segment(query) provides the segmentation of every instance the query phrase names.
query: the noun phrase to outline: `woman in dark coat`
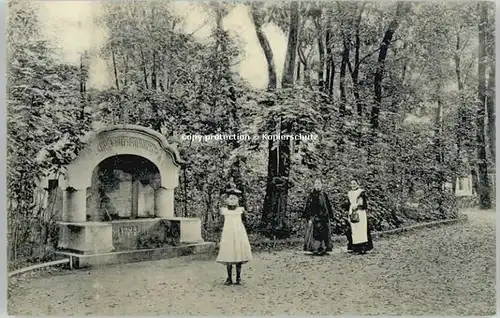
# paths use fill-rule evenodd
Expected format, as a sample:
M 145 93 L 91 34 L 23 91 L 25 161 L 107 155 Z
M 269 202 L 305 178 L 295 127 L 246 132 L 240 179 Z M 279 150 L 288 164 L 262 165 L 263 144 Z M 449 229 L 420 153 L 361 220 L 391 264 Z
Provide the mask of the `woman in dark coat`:
M 303 214 L 303 218 L 308 221 L 308 223 L 305 238 L 304 251 L 312 252 L 316 255 L 324 255 L 328 252 L 331 252 L 333 245 L 331 239 L 330 221 L 333 220 L 333 214 L 330 202 L 327 195 L 322 190 L 322 185 L 321 180 L 317 179 L 314 184 L 314 189 L 308 197 Z

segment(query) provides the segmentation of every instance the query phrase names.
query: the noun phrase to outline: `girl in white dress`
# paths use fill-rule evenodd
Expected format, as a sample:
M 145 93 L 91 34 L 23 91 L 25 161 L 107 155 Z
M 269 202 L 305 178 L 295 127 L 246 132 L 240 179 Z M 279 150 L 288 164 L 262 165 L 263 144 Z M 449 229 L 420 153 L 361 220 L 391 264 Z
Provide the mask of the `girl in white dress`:
M 232 273 L 233 264 L 236 268 L 236 284 L 241 285 L 241 274 L 242 264 L 246 263 L 252 259 L 251 247 L 248 238 L 246 230 L 243 223 L 243 218 L 244 208 L 239 206 L 239 200 L 238 195 L 242 192 L 236 189 L 230 189 L 225 192 L 228 196 L 226 200 L 226 207 L 221 207 L 221 214 L 224 218 L 224 223 L 219 248 L 219 252 L 216 261 L 227 266 L 227 273 L 228 277 L 225 283 L 227 285 L 233 284 Z

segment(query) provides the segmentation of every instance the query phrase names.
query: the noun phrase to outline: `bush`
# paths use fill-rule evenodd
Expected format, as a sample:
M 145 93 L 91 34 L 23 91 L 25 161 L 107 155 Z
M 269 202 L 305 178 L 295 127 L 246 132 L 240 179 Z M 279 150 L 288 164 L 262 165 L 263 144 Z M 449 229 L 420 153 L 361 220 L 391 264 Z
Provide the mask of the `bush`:
M 478 206 L 479 205 L 479 201 L 477 196 L 463 196 L 457 198 L 457 204 L 458 208 L 465 208 L 463 209 L 469 208 L 473 208 Z
M 137 239 L 137 249 L 148 249 L 161 248 L 167 246 L 178 246 L 180 243 L 180 233 L 177 224 L 178 223 L 166 221 L 162 221 L 150 229 L 146 233 L 142 233 Z

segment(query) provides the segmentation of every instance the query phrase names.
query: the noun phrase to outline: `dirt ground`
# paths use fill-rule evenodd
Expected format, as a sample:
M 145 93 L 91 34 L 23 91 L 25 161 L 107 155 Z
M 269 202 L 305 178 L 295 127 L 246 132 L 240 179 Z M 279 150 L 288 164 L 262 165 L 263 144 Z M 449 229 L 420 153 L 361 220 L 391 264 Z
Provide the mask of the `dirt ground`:
M 75 271 L 33 279 L 17 280 L 8 304 L 9 315 L 257 315 L 350 315 L 384 314 L 393 315 L 494 315 L 496 311 L 495 286 L 495 211 L 468 211 L 469 221 L 465 223 L 421 230 L 403 235 L 379 239 L 374 242 L 376 250 L 364 256 L 346 254 L 340 245 L 330 256 L 312 257 L 298 250 L 255 254 L 255 260 L 243 267 L 244 286 L 224 286 L 225 268 L 213 261 L 191 261 L 184 259 L 176 259 L 120 265 L 111 267 Z

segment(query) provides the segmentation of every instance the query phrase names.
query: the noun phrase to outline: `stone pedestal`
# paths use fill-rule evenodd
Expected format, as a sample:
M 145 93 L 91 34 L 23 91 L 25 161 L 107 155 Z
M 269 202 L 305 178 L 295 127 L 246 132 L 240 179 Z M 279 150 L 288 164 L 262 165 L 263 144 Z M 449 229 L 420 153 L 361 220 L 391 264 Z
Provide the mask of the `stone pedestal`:
M 114 250 L 113 242 L 112 225 L 108 223 L 96 222 L 59 222 L 59 241 L 58 248 L 73 251 L 82 254 L 93 254 L 110 252 Z
M 159 218 L 169 219 L 174 217 L 174 189 L 166 189 L 160 186 L 155 192 L 155 216 Z
M 201 235 L 201 220 L 197 218 L 172 217 L 170 218 L 164 218 L 171 222 L 179 222 L 180 234 L 180 243 L 199 243 L 204 241 Z

